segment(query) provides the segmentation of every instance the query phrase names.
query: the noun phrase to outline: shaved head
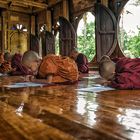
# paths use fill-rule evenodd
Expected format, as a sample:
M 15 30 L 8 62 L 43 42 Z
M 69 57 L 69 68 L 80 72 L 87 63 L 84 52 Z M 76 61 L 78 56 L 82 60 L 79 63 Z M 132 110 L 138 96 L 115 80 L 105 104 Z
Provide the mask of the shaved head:
M 106 55 L 103 55 L 100 61 L 100 63 L 108 61 L 111 61 L 110 57 Z
M 102 77 L 108 80 L 111 80 L 114 76 L 115 71 L 115 67 L 116 67 L 114 62 L 111 60 L 109 56 L 104 55 L 101 59 L 101 60 L 99 64 L 99 73 L 101 76 Z
M 41 60 L 40 59 L 37 53 L 33 51 L 26 51 L 23 55 L 22 59 L 22 63 L 25 65 L 27 65 L 35 61 Z
M 10 52 L 6 52 L 5 54 L 4 52 L 4 60 L 9 61 L 12 59 L 12 54 L 11 56 Z

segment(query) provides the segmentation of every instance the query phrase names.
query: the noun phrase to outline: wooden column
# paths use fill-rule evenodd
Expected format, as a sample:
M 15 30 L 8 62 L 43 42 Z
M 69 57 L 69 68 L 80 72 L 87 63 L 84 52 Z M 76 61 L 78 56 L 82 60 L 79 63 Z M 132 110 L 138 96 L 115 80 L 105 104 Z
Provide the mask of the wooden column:
M 52 31 L 52 27 L 51 16 L 51 11 L 47 10 L 46 13 L 46 19 L 47 31 L 51 32 Z
M 1 51 L 4 52 L 4 49 L 7 48 L 7 13 L 8 12 L 4 11 L 2 13 L 2 46 Z
M 31 34 L 35 35 L 35 16 L 31 16 Z
M 68 0 L 63 0 L 63 17 L 65 17 L 68 21 L 69 19 L 69 11 Z
M 101 4 L 107 7 L 108 7 L 108 0 L 101 0 Z

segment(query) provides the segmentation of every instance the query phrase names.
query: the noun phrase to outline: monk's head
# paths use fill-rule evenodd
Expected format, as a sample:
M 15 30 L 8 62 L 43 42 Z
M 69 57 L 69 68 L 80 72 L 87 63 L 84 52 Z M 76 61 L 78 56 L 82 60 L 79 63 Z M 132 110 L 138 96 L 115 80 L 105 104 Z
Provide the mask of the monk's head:
M 22 60 L 22 64 L 29 69 L 35 74 L 37 73 L 41 60 L 37 53 L 33 51 L 26 51 L 23 55 Z
M 108 56 L 104 55 L 101 59 L 99 65 L 99 73 L 101 76 L 102 77 L 106 79 L 106 80 L 110 80 L 114 78 L 115 70 L 115 66 L 116 68 L 115 64 Z
M 78 55 L 79 54 L 77 49 L 75 48 L 71 50 L 70 57 L 75 60 L 76 60 L 76 59 Z
M 13 56 L 9 53 L 11 52 L 7 52 L 5 53 L 4 54 L 4 60 L 7 61 L 11 61 L 12 57 Z

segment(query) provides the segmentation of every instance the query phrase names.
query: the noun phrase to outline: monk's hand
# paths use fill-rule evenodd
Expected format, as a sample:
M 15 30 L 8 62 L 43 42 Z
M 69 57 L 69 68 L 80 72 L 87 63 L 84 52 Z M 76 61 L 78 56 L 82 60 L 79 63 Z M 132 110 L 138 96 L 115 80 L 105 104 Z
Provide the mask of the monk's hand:
M 109 86 L 111 83 L 111 81 L 109 81 L 105 80 L 102 84 L 104 86 Z
M 46 77 L 46 81 L 49 83 L 53 83 L 52 82 L 53 75 L 49 75 Z
M 35 77 L 32 75 L 27 75 L 24 77 L 24 81 L 29 82 L 34 81 Z

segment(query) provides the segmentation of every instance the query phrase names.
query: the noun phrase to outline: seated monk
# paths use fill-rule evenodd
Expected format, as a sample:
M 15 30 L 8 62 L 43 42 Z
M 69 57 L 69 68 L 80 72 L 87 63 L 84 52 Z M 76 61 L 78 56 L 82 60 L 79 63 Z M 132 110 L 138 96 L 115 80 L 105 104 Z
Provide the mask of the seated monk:
M 10 75 L 16 76 L 15 75 L 17 76 L 22 75 L 31 75 L 32 73 L 30 70 L 29 72 L 29 68 L 28 70 L 25 66 L 22 65 L 22 55 L 19 53 L 15 53 L 17 54 L 13 55 L 11 62 L 11 65 L 13 69 L 16 69 L 13 71 L 11 71 Z
M 4 61 L 4 53 L 0 53 L 0 63 L 1 65 Z
M 88 61 L 87 57 L 83 54 L 78 52 L 76 49 L 73 49 L 71 52 L 70 57 L 74 59 L 77 64 L 78 68 L 78 71 L 82 73 L 88 73 L 89 72 Z
M 5 53 L 4 54 L 4 61 L 11 62 L 12 56 L 10 53 L 11 52 L 7 52 Z
M 24 53 L 22 60 L 23 65 L 27 67 L 29 69 L 36 75 L 38 74 L 38 77 L 42 79 L 42 77 L 46 81 L 50 83 L 59 83 L 68 82 L 72 83 L 78 80 L 78 71 L 76 63 L 70 58 L 68 57 L 57 56 L 52 54 L 48 55 L 41 60 L 36 52 L 32 51 L 28 51 Z
M 132 58 L 121 58 L 117 60 L 115 60 L 115 64 L 108 56 L 103 56 L 100 62 L 99 67 L 99 72 L 102 77 L 111 82 L 108 84 L 112 87 L 120 89 L 140 89 L 140 58 L 130 59 Z
M 1 60 L 0 73 L 9 73 L 13 70 L 11 66 L 11 59 L 12 57 L 10 53 L 8 52 L 7 52 L 2 56 L 1 54 Z

